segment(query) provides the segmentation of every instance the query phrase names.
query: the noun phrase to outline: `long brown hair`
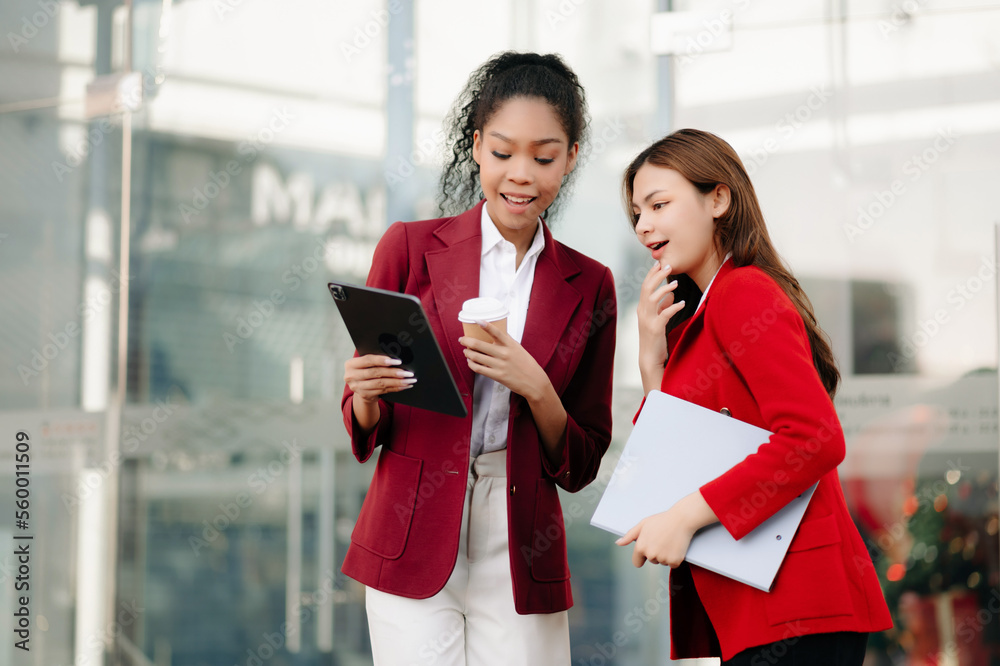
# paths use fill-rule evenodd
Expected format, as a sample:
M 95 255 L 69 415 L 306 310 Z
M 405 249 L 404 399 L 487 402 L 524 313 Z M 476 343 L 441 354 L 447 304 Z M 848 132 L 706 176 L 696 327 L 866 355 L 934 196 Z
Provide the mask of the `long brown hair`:
M 626 169 L 623 180 L 624 203 L 634 229 L 637 223 L 632 204 L 634 178 L 645 163 L 678 171 L 702 193 L 709 193 L 719 184 L 725 184 L 731 192 L 729 208 L 715 222 L 715 241 L 722 257 L 731 252 L 734 267 L 757 266 L 773 279 L 790 298 L 801 316 L 807 330 L 814 364 L 825 389 L 832 398 L 836 392 L 840 377 L 828 338 L 818 324 L 810 301 L 797 281 L 773 247 L 756 194 L 740 158 L 729 144 L 714 134 L 694 129 L 681 129 L 659 140 L 640 153 Z M 686 276 L 679 276 L 679 288 L 697 289 L 692 280 Z M 680 315 L 682 320 L 694 313 L 686 308 Z

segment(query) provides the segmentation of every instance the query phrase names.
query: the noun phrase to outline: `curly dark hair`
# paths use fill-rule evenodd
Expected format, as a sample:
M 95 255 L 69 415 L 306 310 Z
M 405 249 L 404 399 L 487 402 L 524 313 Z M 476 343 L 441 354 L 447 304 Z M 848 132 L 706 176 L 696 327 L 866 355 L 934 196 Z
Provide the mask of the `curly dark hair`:
M 581 158 L 588 131 L 589 118 L 584 90 L 576 75 L 558 55 L 505 51 L 494 56 L 472 73 L 445 120 L 445 125 L 450 153 L 440 179 L 437 203 L 442 215 L 457 214 L 475 205 L 483 196 L 479 179 L 479 166 L 472 156 L 475 130 L 481 130 L 503 103 L 512 98 L 531 97 L 542 99 L 549 103 L 555 111 L 566 133 L 570 146 L 579 142 Z M 570 188 L 578 169 L 574 169 L 564 180 L 559 194 L 542 216 L 546 219 L 557 211 L 562 200 L 562 194 Z

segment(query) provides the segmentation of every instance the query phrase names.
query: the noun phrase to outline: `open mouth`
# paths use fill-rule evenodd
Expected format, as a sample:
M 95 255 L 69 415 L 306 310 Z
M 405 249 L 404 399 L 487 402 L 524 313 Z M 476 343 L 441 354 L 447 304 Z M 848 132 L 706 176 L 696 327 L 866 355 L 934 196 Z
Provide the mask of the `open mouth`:
M 537 197 L 520 197 L 512 195 L 507 195 L 501 193 L 500 196 L 510 203 L 517 206 L 524 206 L 529 204 L 534 201 Z
M 650 246 L 651 250 L 655 251 L 665 246 L 669 241 L 663 241 L 658 243 L 657 243 Z

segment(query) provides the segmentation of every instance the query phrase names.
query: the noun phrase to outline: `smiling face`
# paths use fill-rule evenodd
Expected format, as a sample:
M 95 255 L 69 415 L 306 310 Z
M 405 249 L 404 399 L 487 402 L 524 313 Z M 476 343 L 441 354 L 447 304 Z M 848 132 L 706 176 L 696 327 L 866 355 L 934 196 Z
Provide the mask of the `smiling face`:
M 504 238 L 518 246 L 530 244 L 540 215 L 548 208 L 558 193 L 564 177 L 573 170 L 578 153 L 578 144 L 569 145 L 566 133 L 554 108 L 543 99 L 518 97 L 505 102 L 474 135 L 473 156 L 480 168 L 480 181 L 485 197 L 488 214 Z
M 662 266 L 671 265 L 671 273 L 686 273 L 703 292 L 723 261 L 715 240 L 715 219 L 727 210 L 730 199 L 729 188 L 724 185 L 716 185 L 709 193 L 703 193 L 677 171 L 647 163 L 636 171 L 632 189 L 632 209 L 637 218 L 635 229 L 638 238 L 651 252 L 653 258 Z

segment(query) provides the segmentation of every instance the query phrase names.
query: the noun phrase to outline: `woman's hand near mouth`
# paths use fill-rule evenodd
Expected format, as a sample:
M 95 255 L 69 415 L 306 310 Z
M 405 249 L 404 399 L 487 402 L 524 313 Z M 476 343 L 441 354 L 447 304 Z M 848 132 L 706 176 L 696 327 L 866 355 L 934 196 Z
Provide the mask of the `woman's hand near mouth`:
M 667 358 L 667 353 L 665 329 L 669 319 L 684 308 L 684 301 L 674 302 L 673 290 L 678 286 L 676 280 L 665 284 L 661 284 L 670 276 L 671 266 L 662 267 L 657 262 L 647 274 L 642 284 L 637 310 L 639 330 L 639 362 L 644 392 L 659 388 Z

